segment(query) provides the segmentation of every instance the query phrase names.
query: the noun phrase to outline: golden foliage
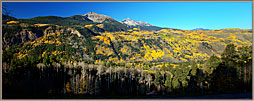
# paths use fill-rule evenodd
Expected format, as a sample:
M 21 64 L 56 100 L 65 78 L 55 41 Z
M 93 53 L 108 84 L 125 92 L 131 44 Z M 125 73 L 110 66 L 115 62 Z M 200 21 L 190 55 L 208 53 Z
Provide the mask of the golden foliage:
M 7 24 L 16 24 L 20 22 L 18 21 L 11 21 L 7 22 Z
M 83 26 L 88 28 L 93 26 L 93 24 L 88 24 L 90 25 L 87 25 Z

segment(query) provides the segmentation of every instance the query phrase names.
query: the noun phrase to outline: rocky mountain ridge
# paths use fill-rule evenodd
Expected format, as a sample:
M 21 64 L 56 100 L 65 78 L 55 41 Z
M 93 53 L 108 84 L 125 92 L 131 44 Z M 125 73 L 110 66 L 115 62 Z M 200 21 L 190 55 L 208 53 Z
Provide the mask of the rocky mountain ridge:
M 121 21 L 120 22 L 127 25 L 132 26 L 154 26 L 146 22 L 142 21 L 136 21 L 129 18 L 128 18 L 126 19 L 125 19 Z
M 101 15 L 97 13 L 93 12 L 89 12 L 83 15 L 84 16 L 93 21 L 94 22 L 101 23 L 107 19 L 110 19 L 116 21 L 114 19 L 110 17 L 105 15 Z

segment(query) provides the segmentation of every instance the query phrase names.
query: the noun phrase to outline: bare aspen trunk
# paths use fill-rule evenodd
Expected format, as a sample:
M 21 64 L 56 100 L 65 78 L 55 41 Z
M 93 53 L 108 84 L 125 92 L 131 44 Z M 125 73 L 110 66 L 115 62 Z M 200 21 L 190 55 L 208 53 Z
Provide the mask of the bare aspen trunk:
M 86 85 L 86 93 L 88 93 L 88 86 L 89 82 L 88 78 L 89 74 L 90 73 L 86 72 L 86 82 L 87 80 Z
M 118 79 L 117 77 L 118 81 L 118 85 L 120 82 L 120 71 L 118 71 Z
M 111 79 L 111 70 L 112 70 L 110 66 L 110 70 L 109 81 L 109 85 L 110 87 Z
M 247 79 L 246 80 L 247 77 L 247 69 L 246 71 L 247 67 L 247 65 L 244 69 L 244 82 L 246 85 Z
M 131 78 L 131 72 L 129 72 L 129 84 L 127 85 L 131 86 L 129 88 L 129 92 L 130 92 L 132 87 L 131 80 L 132 76 Z
M 75 70 L 73 68 L 73 72 L 72 76 L 73 74 L 72 78 L 73 82 L 72 88 L 74 93 L 75 93 L 75 77 L 74 73 L 75 75 Z
M 41 74 L 42 75 L 41 67 L 40 69 L 40 73 L 39 71 L 40 75 L 40 80 L 42 78 Z
M 248 82 L 249 86 L 253 83 L 251 83 L 252 77 L 252 67 L 250 65 L 249 70 L 249 84 Z
M 101 74 L 99 74 L 98 77 L 98 85 L 100 89 L 101 87 L 101 83 L 100 85 L 101 81 Z
M 66 83 L 65 79 L 65 75 L 63 76 L 64 84 L 64 95 L 66 92 L 65 83 Z M 64 73 L 66 73 L 66 68 L 64 68 Z
M 97 94 L 98 84 L 97 86 L 98 81 L 97 80 L 97 76 L 95 79 L 95 88 L 94 86 L 95 90 L 94 88 L 95 96 Z
M 85 84 L 84 86 L 85 79 L 84 81 L 85 77 L 85 71 L 83 66 L 82 68 L 82 88 L 84 88 Z
M 240 72 L 239 76 L 239 80 L 242 81 L 241 77 L 242 73 L 241 74 L 242 71 L 240 70 L 242 70 L 240 66 L 239 74 Z
M 246 88 L 247 84 L 247 64 L 244 70 L 244 79 L 245 91 L 247 90 L 247 86 Z
M 121 72 L 120 77 L 121 87 L 122 89 L 123 81 L 122 83 L 123 80 L 122 79 L 124 74 Z
M 107 88 L 109 88 L 109 77 L 107 75 Z
M 79 87 L 80 81 L 79 79 L 80 77 L 78 73 L 76 76 L 76 89 L 77 93 L 81 92 L 79 91 L 80 85 Z
M 91 88 L 92 94 L 96 93 L 94 92 L 95 90 L 95 78 L 92 74 L 92 77 Z
M 91 74 L 89 70 L 89 74 L 87 75 L 89 75 L 88 80 L 89 84 L 88 82 L 88 93 L 91 93 L 91 81 L 92 83 L 91 78 Z

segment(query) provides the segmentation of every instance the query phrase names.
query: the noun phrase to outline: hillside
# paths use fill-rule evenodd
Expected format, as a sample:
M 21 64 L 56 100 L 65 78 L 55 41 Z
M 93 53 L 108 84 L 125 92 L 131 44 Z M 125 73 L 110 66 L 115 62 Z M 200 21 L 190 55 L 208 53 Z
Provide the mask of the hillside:
M 101 28 L 106 31 L 124 31 L 128 29 L 125 25 L 122 24 L 110 17 L 103 15 L 98 14 L 93 12 L 90 12 L 84 15 L 75 15 L 70 17 L 66 17 L 48 16 L 41 16 L 28 19 L 17 19 L 20 23 L 35 24 L 51 24 L 63 26 L 82 26 L 91 24 L 96 25 L 101 24 L 105 27 Z M 90 17 L 95 15 L 98 15 L 96 16 L 100 18 L 94 18 Z M 4 23 L 7 21 L 11 21 L 11 19 L 7 19 L 7 20 L 2 23 Z M 5 15 L 4 17 L 3 15 L 3 19 L 6 19 Z M 96 21 L 99 19 L 100 19 L 100 21 Z
M 27 19 L 18 19 L 6 16 L 3 22 L 3 33 L 2 48 L 4 81 L 4 91 L 9 92 L 9 96 L 17 96 L 24 94 L 27 96 L 35 92 L 30 86 L 35 87 L 39 85 L 35 94 L 58 94 L 62 96 L 64 94 L 69 97 L 74 96 L 91 97 L 103 94 L 111 96 L 116 95 L 120 97 L 126 94 L 133 94 L 134 97 L 155 95 L 158 96 L 174 96 L 196 95 L 233 92 L 246 92 L 250 90 L 251 85 L 252 45 L 252 31 L 247 29 L 191 30 L 186 30 L 163 28 L 157 27 L 140 21 L 138 25 L 132 25 L 128 27 L 108 16 L 91 12 L 84 15 L 77 15 L 69 17 L 58 17 L 54 16 L 38 17 Z M 29 93 L 10 92 L 16 90 Z M 245 91 L 239 89 L 241 86 Z M 147 28 L 151 30 L 143 30 Z
M 32 56 L 36 58 L 45 54 L 52 56 L 58 56 L 57 62 L 65 62 L 68 60 L 72 61 L 74 59 L 77 61 L 87 61 L 88 58 L 96 64 L 105 63 L 152 63 L 167 62 L 174 63 L 185 62 L 193 60 L 206 60 L 213 55 L 220 57 L 226 45 L 232 43 L 239 46 L 251 45 L 251 35 L 250 30 L 231 29 L 211 30 L 197 30 L 193 31 L 187 30 L 181 30 L 163 29 L 159 31 L 143 31 L 137 28 L 129 29 L 128 31 L 114 32 L 105 32 L 103 28 L 106 26 L 102 24 L 95 25 L 91 24 L 83 27 L 71 27 L 52 25 L 40 26 L 27 24 L 25 27 L 23 23 L 19 22 L 14 24 L 4 24 L 3 29 L 3 49 L 7 49 L 13 45 L 19 45 L 17 55 L 20 59 L 25 56 Z M 63 46 L 69 47 L 71 51 L 63 50 L 58 50 L 56 49 Z M 38 52 L 36 48 L 42 47 L 41 44 L 45 48 L 39 52 L 37 56 L 31 55 Z M 56 47 L 52 49 L 47 49 L 50 47 Z M 10 31 L 10 29 L 15 29 L 15 31 Z M 68 58 L 64 58 L 68 54 L 69 54 Z M 82 57 L 84 55 L 87 57 Z M 62 60 L 63 58 L 67 60 Z

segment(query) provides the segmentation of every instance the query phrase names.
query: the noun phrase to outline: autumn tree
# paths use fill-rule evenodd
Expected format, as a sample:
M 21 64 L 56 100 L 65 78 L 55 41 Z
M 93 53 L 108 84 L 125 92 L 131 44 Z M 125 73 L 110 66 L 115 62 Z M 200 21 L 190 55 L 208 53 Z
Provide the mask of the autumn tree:
M 214 55 L 212 55 L 207 61 L 205 64 L 204 69 L 203 68 L 204 72 L 208 73 L 209 76 L 213 71 L 214 69 L 215 71 L 216 67 L 218 67 L 221 62 L 221 59 L 218 57 Z

